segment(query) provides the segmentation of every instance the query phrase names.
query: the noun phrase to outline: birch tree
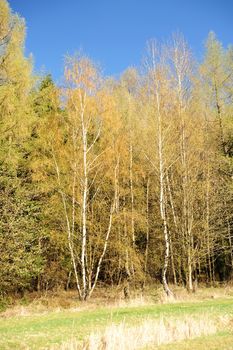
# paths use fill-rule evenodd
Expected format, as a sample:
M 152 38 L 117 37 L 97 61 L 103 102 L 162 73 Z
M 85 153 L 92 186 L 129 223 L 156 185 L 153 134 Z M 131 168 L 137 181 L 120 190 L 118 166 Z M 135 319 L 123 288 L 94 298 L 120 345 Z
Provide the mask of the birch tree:
M 75 276 L 77 289 L 81 300 L 86 300 L 92 293 L 96 285 L 102 264 L 107 248 L 112 226 L 112 222 L 115 209 L 115 191 L 116 165 L 107 162 L 106 156 L 109 147 L 102 134 L 107 119 L 105 114 L 110 112 L 105 110 L 104 99 L 100 89 L 101 83 L 100 76 L 97 70 L 88 58 L 80 57 L 68 58 L 66 63 L 65 74 L 67 85 L 65 92 L 64 135 L 63 133 L 64 155 L 51 144 L 51 150 L 54 162 L 59 190 L 62 202 L 69 248 Z M 109 192 L 105 194 L 103 188 L 105 180 L 111 186 Z M 100 214 L 103 209 L 106 216 L 101 218 Z
M 169 82 L 167 78 L 167 72 L 163 54 L 159 49 L 155 42 L 151 41 L 149 44 L 149 59 L 147 62 L 150 97 L 151 112 L 153 116 L 152 125 L 151 127 L 154 128 L 155 136 L 155 162 L 151 162 L 158 177 L 158 192 L 159 210 L 163 233 L 164 241 L 164 256 L 162 272 L 162 282 L 165 293 L 169 296 L 172 296 L 172 292 L 168 286 L 167 279 L 167 273 L 170 254 L 170 246 L 168 226 L 167 209 L 166 186 L 166 173 L 171 165 L 172 160 L 169 148 L 170 148 L 169 132 L 170 124 L 167 115 L 168 102 L 170 97 L 169 94 Z

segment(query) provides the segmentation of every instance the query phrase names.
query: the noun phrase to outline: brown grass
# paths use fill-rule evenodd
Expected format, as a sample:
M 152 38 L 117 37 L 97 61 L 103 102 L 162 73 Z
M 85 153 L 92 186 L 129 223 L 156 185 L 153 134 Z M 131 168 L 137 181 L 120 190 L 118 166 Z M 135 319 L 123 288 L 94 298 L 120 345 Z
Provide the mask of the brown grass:
M 157 302 L 162 304 L 166 303 L 187 302 L 200 302 L 201 300 L 220 299 L 225 299 L 233 297 L 233 284 L 216 284 L 215 286 L 211 286 L 207 287 L 204 285 L 198 287 L 195 292 L 188 292 L 186 288 L 177 286 L 171 286 L 171 290 L 175 293 L 173 298 L 167 297 L 162 288 L 162 287 L 155 289 L 154 293 L 154 297 Z M 146 294 L 153 294 L 150 287 Z
M 165 344 L 212 334 L 216 333 L 218 329 L 229 324 L 229 319 L 213 319 L 206 315 L 199 315 L 199 318 L 191 316 L 180 319 L 170 318 L 168 319 L 162 318 L 158 320 L 149 320 L 145 321 L 141 324 L 130 327 L 123 323 L 117 325 L 113 324 L 107 327 L 103 333 L 92 333 L 82 345 L 76 340 L 72 339 L 68 342 L 56 347 L 51 348 L 51 350 L 75 350 L 79 349 L 86 350 L 130 350 L 143 348 L 149 346 L 157 347 L 162 344 Z
M 0 313 L 0 317 L 6 318 L 16 316 L 28 316 L 48 313 L 52 311 L 61 311 L 65 309 L 69 309 L 69 311 L 86 310 L 96 309 L 100 307 L 108 307 L 112 308 L 127 307 L 134 307 L 159 303 L 163 304 L 167 303 L 186 302 L 193 302 L 203 300 L 223 298 L 233 298 L 233 285 L 227 284 L 222 286 L 212 287 L 199 287 L 195 293 L 188 293 L 184 287 L 170 286 L 174 293 L 174 298 L 167 298 L 161 285 L 151 285 L 147 287 L 143 294 L 141 290 L 131 290 L 131 297 L 129 300 L 125 300 L 123 294 L 123 289 L 119 287 L 107 287 L 97 288 L 93 294 L 93 296 L 88 302 L 82 303 L 78 300 L 77 293 L 76 291 L 65 291 L 49 292 L 41 294 L 37 293 L 33 293 L 26 295 L 25 299 L 16 301 L 14 304 L 5 311 Z

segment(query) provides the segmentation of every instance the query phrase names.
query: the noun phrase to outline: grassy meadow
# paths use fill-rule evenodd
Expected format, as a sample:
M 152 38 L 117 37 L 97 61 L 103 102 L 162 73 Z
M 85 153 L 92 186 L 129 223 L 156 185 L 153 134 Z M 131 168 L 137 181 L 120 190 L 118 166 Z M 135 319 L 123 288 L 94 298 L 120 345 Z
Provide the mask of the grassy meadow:
M 0 349 L 4 350 L 11 349 L 58 349 L 62 350 L 87 349 L 152 349 L 209 349 L 233 349 L 233 288 L 209 288 L 201 290 L 194 294 L 190 295 L 181 290 L 177 294 L 176 299 L 169 301 L 164 299 L 159 293 L 146 297 L 138 296 L 127 302 L 118 298 L 101 297 L 101 293 L 90 301 L 83 304 L 78 301 L 73 293 L 62 293 L 55 295 L 43 296 L 36 298 L 27 305 L 18 304 L 1 313 L 0 322 Z

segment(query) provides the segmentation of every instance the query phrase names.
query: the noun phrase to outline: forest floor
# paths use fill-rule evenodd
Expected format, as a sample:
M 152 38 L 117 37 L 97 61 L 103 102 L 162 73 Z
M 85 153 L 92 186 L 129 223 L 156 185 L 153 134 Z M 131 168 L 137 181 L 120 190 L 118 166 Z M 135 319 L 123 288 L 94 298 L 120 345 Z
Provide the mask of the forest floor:
M 83 304 L 78 301 L 74 292 L 63 292 L 51 295 L 45 295 L 35 298 L 27 304 L 25 298 L 13 307 L 8 309 L 0 314 L 0 350 L 13 349 L 23 350 L 30 349 L 58 349 L 65 350 L 84 349 L 84 342 L 87 349 L 109 349 L 113 350 L 136 349 L 182 350 L 186 349 L 233 350 L 233 287 L 207 288 L 198 290 L 195 294 L 188 294 L 182 290 L 176 293 L 176 299 L 171 301 L 165 299 L 158 290 L 146 297 L 138 296 L 127 302 L 119 298 L 113 301 L 107 292 L 97 292 L 93 299 Z M 103 342 L 108 345 L 101 348 Z

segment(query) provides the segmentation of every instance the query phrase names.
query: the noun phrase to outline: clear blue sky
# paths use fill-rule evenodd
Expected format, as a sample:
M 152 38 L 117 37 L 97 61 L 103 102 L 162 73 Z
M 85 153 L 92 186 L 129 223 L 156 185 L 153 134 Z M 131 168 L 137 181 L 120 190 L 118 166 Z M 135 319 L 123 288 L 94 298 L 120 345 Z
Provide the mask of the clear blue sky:
M 166 40 L 174 32 L 179 31 L 183 33 L 197 57 L 200 57 L 203 51 L 203 44 L 209 31 L 213 30 L 221 42 L 226 46 L 233 42 L 233 0 L 9 0 L 11 8 L 25 18 L 27 27 L 26 54 L 33 53 L 36 71 L 44 67 L 46 71 L 52 73 L 53 77 L 57 80 L 62 76 L 65 53 L 73 54 L 77 50 L 81 49 L 95 61 L 100 63 L 106 75 L 117 75 L 131 65 L 139 65 L 148 39 L 155 38 L 159 40 Z

